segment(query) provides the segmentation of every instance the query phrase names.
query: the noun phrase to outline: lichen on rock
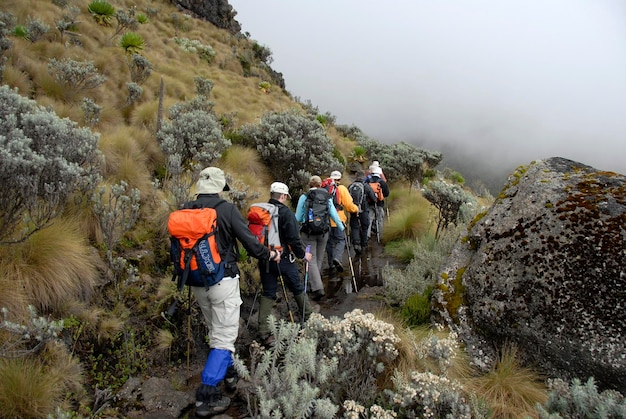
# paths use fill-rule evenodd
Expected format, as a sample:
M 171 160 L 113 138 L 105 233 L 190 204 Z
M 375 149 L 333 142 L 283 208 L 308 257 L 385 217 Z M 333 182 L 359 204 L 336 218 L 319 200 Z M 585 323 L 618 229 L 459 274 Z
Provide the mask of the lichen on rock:
M 465 338 L 467 347 L 474 356 L 489 354 L 489 347 L 507 340 L 515 342 L 529 360 L 550 375 L 565 379 L 595 377 L 599 387 L 612 388 L 624 393 L 626 386 L 626 176 L 601 170 L 559 157 L 535 162 L 517 169 L 488 212 L 471 225 L 467 240 L 458 243 L 442 269 L 441 283 L 433 295 L 433 306 L 438 312 L 437 321 L 445 320 Z M 464 306 L 451 311 L 452 292 L 461 292 Z M 453 282 L 461 271 L 462 287 L 454 287 Z

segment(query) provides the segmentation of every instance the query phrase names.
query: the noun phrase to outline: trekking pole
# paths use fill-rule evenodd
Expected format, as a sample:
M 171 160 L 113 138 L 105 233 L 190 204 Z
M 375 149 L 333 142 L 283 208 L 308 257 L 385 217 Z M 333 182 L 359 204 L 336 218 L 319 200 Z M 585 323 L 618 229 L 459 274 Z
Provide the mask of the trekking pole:
M 259 294 L 261 290 L 261 286 L 260 288 L 259 286 L 255 294 L 250 311 L 248 319 L 246 323 L 246 330 L 248 330 L 248 328 L 252 315 L 255 304 Z
M 351 252 L 350 238 L 349 234 L 346 234 L 346 242 L 348 253 L 349 265 L 350 265 L 353 283 L 354 285 L 355 293 L 358 293 L 358 291 L 354 269 L 352 261 Z
M 278 262 L 277 264 L 277 268 L 279 273 L 279 277 L 283 291 L 284 296 L 285 300 L 288 310 L 291 322 L 295 323 L 292 311 L 290 306 L 289 303 L 285 286 L 283 277 Z
M 306 297 L 309 266 L 309 261 L 307 261 L 305 265 L 305 269 L 304 290 L 304 294 Z M 305 321 L 306 306 L 306 303 L 307 301 L 306 300 L 304 305 L 303 303 L 303 312 L 301 322 L 303 325 Z M 310 245 L 307 245 L 305 250 L 305 254 L 310 253 L 311 247 Z
M 187 323 L 187 378 L 186 383 L 188 384 L 190 376 L 190 356 L 191 334 L 191 289 L 188 285 L 188 300 Z

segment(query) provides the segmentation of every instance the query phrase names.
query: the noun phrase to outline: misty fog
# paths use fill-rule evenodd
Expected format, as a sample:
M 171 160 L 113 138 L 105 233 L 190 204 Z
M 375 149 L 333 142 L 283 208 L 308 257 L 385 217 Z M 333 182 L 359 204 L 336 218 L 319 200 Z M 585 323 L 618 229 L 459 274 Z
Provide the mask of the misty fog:
M 626 173 L 626 3 L 618 0 L 553 0 L 542 2 L 485 0 L 472 2 L 461 1 L 393 0 L 383 3 L 352 0 L 301 2 L 231 0 L 244 33 L 272 50 L 272 68 L 283 73 L 287 90 L 295 97 L 310 101 L 322 111 L 337 116 L 337 124 L 356 125 L 370 136 L 384 142 L 405 141 L 445 153 L 440 169 L 448 166 L 462 173 L 469 180 L 482 176 L 492 191 L 502 186 L 508 174 L 519 165 L 554 156 L 565 157 L 600 169 Z

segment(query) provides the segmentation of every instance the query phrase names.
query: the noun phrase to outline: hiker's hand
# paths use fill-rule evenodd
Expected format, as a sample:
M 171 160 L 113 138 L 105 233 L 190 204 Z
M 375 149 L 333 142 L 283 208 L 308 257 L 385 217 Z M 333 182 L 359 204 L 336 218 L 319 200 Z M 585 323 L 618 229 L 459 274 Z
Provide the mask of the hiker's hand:
M 310 262 L 312 258 L 312 253 L 308 252 L 306 252 L 304 258 L 307 262 Z
M 269 260 L 274 262 L 279 263 L 281 259 L 281 255 L 279 251 L 275 250 L 271 250 L 270 253 Z

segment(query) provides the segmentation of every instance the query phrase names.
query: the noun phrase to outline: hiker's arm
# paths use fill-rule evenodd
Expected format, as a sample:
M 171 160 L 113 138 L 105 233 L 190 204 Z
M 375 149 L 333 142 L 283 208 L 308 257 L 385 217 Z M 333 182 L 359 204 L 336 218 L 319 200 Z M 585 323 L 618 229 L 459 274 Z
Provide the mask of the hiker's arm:
M 335 223 L 341 232 L 344 230 L 343 223 L 340 218 L 338 213 L 332 201 L 332 198 L 329 198 L 328 202 L 329 208 L 329 213 L 330 217 Z
M 304 223 L 306 220 L 305 215 L 305 208 L 306 194 L 302 194 L 299 199 L 296 210 L 295 215 L 296 220 L 300 223 Z

